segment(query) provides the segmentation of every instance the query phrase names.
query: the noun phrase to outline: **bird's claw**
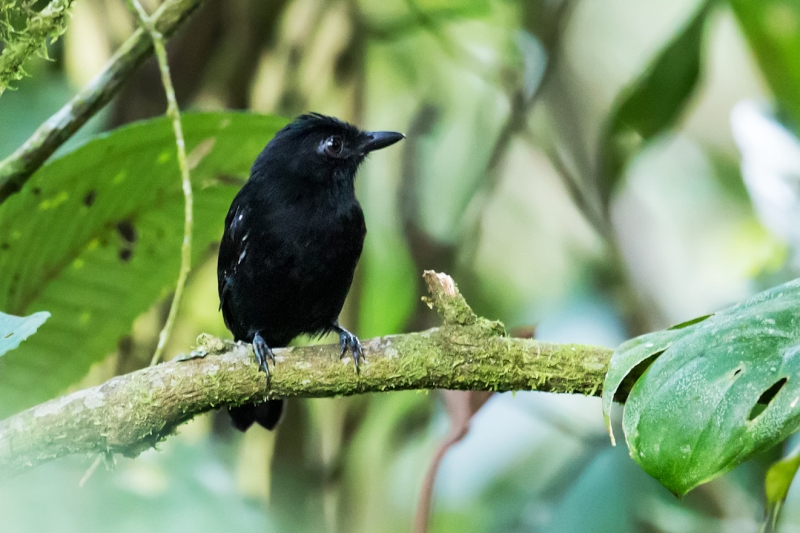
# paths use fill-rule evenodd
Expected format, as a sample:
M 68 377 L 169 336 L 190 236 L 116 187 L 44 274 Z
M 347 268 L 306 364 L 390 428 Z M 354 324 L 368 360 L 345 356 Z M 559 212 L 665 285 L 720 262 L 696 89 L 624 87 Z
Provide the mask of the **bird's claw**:
M 346 352 L 350 349 L 355 365 L 356 371 L 360 373 L 360 362 L 366 362 L 363 353 L 362 346 L 357 336 L 343 328 L 338 327 L 341 351 L 340 354 L 340 358 L 345 357 Z
M 253 340 L 253 346 L 256 360 L 261 370 L 265 372 L 267 376 L 267 383 L 269 383 L 271 379 L 271 374 L 269 368 L 268 361 L 272 362 L 273 366 L 275 365 L 275 356 L 271 349 L 263 338 L 259 333 L 256 333 Z

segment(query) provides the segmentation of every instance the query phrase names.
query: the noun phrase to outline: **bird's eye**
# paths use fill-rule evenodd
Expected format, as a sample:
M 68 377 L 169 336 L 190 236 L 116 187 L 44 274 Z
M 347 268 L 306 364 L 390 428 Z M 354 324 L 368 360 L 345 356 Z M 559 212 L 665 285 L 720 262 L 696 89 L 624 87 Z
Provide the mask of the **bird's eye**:
M 324 150 L 327 155 L 332 156 L 338 156 L 342 152 L 343 144 L 341 137 L 337 136 L 330 136 L 324 143 Z

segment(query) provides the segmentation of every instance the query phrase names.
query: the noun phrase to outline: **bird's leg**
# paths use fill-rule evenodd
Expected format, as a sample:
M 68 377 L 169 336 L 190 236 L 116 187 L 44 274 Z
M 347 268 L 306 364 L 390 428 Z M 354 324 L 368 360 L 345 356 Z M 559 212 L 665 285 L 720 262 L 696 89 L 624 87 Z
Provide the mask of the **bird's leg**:
M 359 372 L 360 370 L 359 364 L 366 361 L 363 354 L 362 346 L 357 336 L 340 326 L 337 321 L 333 323 L 332 329 L 339 334 L 341 351 L 340 358 L 345 356 L 346 352 L 350 349 L 355 365 L 356 371 Z
M 274 367 L 275 363 L 275 356 L 271 349 L 258 331 L 253 338 L 253 346 L 256 360 L 259 365 L 260 369 L 266 372 L 268 383 L 271 377 L 271 376 L 267 360 L 271 361 Z

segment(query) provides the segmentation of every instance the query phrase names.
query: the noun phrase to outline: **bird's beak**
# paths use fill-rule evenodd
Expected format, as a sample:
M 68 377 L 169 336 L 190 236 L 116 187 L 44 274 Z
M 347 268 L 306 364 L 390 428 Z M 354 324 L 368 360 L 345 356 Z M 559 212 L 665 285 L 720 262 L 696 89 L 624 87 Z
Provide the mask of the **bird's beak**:
M 366 154 L 372 151 L 384 148 L 396 143 L 406 137 L 402 133 L 386 131 L 379 132 L 364 132 L 364 141 L 362 145 L 362 153 Z

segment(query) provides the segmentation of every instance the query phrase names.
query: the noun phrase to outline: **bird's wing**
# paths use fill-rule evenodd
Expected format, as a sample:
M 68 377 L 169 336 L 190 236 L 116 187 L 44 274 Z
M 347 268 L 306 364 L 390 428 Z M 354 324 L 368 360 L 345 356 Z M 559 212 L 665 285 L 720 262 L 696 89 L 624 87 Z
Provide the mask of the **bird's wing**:
M 248 207 L 236 197 L 226 217 L 224 233 L 220 245 L 218 261 L 218 289 L 220 300 L 220 308 L 227 326 L 231 330 L 232 323 L 229 308 L 226 304 L 232 288 L 233 280 L 237 265 L 246 249 L 247 234 L 245 230 L 247 222 Z

